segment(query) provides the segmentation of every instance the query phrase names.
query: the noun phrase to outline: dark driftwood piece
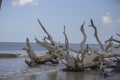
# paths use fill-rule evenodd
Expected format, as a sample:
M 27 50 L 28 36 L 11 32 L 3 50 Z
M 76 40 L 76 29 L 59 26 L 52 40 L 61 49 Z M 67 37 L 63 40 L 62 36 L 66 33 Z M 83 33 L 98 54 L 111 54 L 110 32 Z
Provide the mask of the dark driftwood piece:
M 0 0 L 0 8 L 1 10 L 2 1 L 3 0 Z

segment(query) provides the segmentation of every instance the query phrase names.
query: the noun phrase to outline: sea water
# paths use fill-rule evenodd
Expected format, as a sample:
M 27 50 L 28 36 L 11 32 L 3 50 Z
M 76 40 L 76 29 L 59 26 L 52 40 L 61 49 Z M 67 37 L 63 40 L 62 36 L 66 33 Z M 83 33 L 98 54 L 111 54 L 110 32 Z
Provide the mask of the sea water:
M 26 54 L 26 50 L 25 52 L 23 49 L 26 45 L 26 43 L 21 43 L 23 42 L 19 43 L 21 42 L 0 42 L 0 53 L 6 53 L 4 54 L 8 53 L 9 55 L 9 53 L 18 54 Z M 39 46 L 39 45 L 34 43 L 30 43 L 35 52 L 35 53 L 39 54 L 40 53 L 45 53 L 46 51 L 46 49 L 41 46 Z
M 61 70 L 64 68 L 66 67 L 64 65 L 60 63 L 61 64 L 43 64 L 39 65 L 36 67 L 32 68 L 27 66 L 24 61 L 26 59 L 24 58 L 0 58 L 0 80 L 119 80 L 120 78 L 119 74 L 111 74 L 111 76 L 106 78 L 101 77 L 103 76 L 98 76 L 101 75 L 97 72 L 99 71 L 93 71 L 77 72 L 65 72 Z M 7 54 L 5 53 L 21 54 L 25 54 L 27 53 L 23 50 L 21 49 L 27 44 L 23 43 L 9 43 L 3 42 L 5 43 L 0 43 L 0 53 L 4 53 Z M 41 46 L 38 45 L 34 43 L 31 43 L 32 46 L 35 51 L 35 53 L 40 54 L 45 54 L 43 53 L 47 52 L 47 50 Z M 101 50 L 99 45 L 95 44 L 90 44 L 90 47 L 96 50 Z M 79 50 L 79 44 L 70 44 L 70 47 L 75 48 L 73 49 Z M 119 52 L 120 52 L 119 48 L 118 50 L 115 50 Z
M 23 49 L 26 45 L 26 43 L 18 42 L 0 42 L 0 53 L 6 53 L 4 54 L 8 53 L 9 55 L 9 53 L 18 54 L 26 54 L 26 50 L 25 52 Z M 36 54 L 37 53 L 38 54 L 45 53 L 48 51 L 43 47 L 35 43 L 30 43 Z M 97 50 L 101 51 L 101 49 L 99 45 L 97 44 L 89 44 L 89 47 L 94 48 L 92 49 Z M 76 50 L 79 50 L 80 49 L 80 45 L 79 44 L 75 44 L 73 43 L 68 45 L 70 46 L 70 47 Z M 118 52 L 118 50 L 116 49 L 114 50 Z M 63 44 L 62 43 L 62 45 L 63 45 Z

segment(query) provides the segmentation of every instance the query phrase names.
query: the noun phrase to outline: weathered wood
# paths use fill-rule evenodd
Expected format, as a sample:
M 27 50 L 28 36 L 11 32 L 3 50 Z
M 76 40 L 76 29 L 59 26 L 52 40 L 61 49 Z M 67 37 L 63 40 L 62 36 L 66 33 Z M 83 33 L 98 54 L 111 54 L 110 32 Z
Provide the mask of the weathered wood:
M 65 39 L 65 52 L 67 53 L 64 53 L 63 57 L 64 55 L 63 59 L 68 63 L 64 63 L 66 67 L 66 70 L 72 70 L 70 71 L 75 70 L 76 70 L 76 61 L 74 57 L 72 56 L 70 56 L 69 51 L 69 45 L 67 35 L 65 32 L 65 28 L 66 28 L 64 25 L 64 31 L 63 32 Z
M 115 34 L 120 37 L 120 34 L 118 33 Z
M 120 57 L 120 53 L 110 53 L 108 54 L 103 54 L 104 58 L 109 58 L 116 57 Z
M 112 35 L 108 40 L 105 41 L 106 45 L 107 44 L 104 51 L 106 52 L 110 52 L 110 50 L 108 49 L 113 48 L 120 48 L 120 40 L 114 39 Z M 114 45 L 113 42 L 119 43 L 115 45 Z
M 93 53 L 90 55 L 85 53 L 88 52 L 89 49 L 88 44 L 85 49 L 84 44 L 87 38 L 87 36 L 84 29 L 84 24 L 85 22 L 81 25 L 80 30 L 81 31 L 83 35 L 83 39 L 81 43 L 80 44 L 80 49 L 81 50 L 77 51 L 71 48 L 68 49 L 71 50 L 77 53 L 78 53 L 78 55 L 76 59 L 75 57 L 68 55 L 70 54 L 63 55 L 65 56 L 64 60 L 65 58 L 66 64 L 64 63 L 66 67 L 65 71 L 66 70 L 71 71 L 81 71 L 85 69 L 86 68 L 95 66 L 99 64 L 99 61 L 97 61 L 97 62 L 93 60 L 97 57 L 98 57 L 98 55 L 94 53 Z M 64 32 L 65 40 L 67 36 Z M 65 47 L 69 46 L 68 45 L 67 43 Z M 80 54 L 81 56 L 79 59 Z
M 90 20 L 91 24 L 90 26 L 93 27 L 94 31 L 94 35 L 101 48 L 104 52 L 104 48 L 103 45 L 100 40 L 97 33 L 98 33 L 97 30 L 96 26 L 94 24 L 92 19 Z
M 53 54 L 60 58 L 63 58 L 64 56 L 64 49 L 65 48 L 61 47 L 61 45 L 54 41 L 52 37 L 47 31 L 38 18 L 38 21 L 40 25 L 43 30 L 47 35 L 47 37 L 44 37 L 43 42 L 40 41 L 36 39 L 37 44 L 41 45 L 47 49 L 49 53 L 50 51 L 52 55 Z M 47 40 L 46 41 L 46 39 L 47 39 Z
M 32 66 L 31 67 L 36 65 L 39 64 L 47 62 L 56 63 L 58 63 L 57 57 L 53 54 L 49 54 L 51 53 L 40 56 L 37 56 L 34 52 L 34 51 L 31 46 L 29 42 L 29 40 L 27 37 L 26 41 L 26 45 L 25 49 L 27 53 L 30 58 L 30 61 L 26 59 L 25 60 L 26 64 L 28 64 L 28 66 Z
M 111 51 L 109 50 L 111 47 L 118 48 L 120 47 L 120 45 L 119 40 L 115 39 L 114 40 L 112 36 L 109 40 L 106 41 L 107 45 L 106 47 L 103 47 L 103 45 L 100 40 L 97 33 L 97 29 L 93 22 L 93 20 L 91 20 L 91 25 L 89 26 L 93 27 L 94 31 L 94 35 L 102 50 L 101 52 L 100 52 L 89 47 L 89 45 L 88 45 L 85 47 L 84 45 L 86 41 L 87 37 L 87 34 L 85 33 L 84 26 L 85 22 L 81 25 L 80 29 L 81 33 L 82 31 L 83 39 L 80 44 L 80 48 L 79 51 L 73 49 L 69 47 L 69 43 L 66 32 L 65 28 L 66 28 L 64 25 L 64 29 L 63 33 L 65 38 L 65 46 L 61 45 L 55 41 L 54 40 L 53 38 L 48 32 L 42 24 L 38 18 L 38 22 L 45 33 L 46 33 L 47 37 L 45 36 L 44 36 L 42 41 L 38 40 L 35 36 L 35 39 L 36 43 L 42 46 L 48 50 L 47 54 L 41 56 L 37 56 L 34 52 L 34 51 L 31 46 L 29 42 L 29 39 L 26 39 L 26 45 L 25 49 L 28 54 L 30 58 L 30 60 L 25 59 L 25 62 L 30 66 L 34 66 L 38 64 L 43 64 L 47 62 L 56 63 L 58 63 L 58 59 L 63 59 L 66 61 L 64 62 L 62 61 L 65 66 L 66 66 L 65 70 L 72 71 L 81 71 L 85 69 L 86 68 L 92 68 L 92 69 L 97 67 L 98 68 L 101 70 L 103 69 L 103 66 L 110 67 L 114 68 L 113 67 L 118 69 L 120 65 L 120 59 L 116 57 L 120 57 L 120 53 L 108 53 Z M 78 54 L 77 57 L 74 57 L 71 55 L 69 53 L 70 50 L 73 51 Z M 115 47 L 113 44 L 113 41 L 119 44 Z M 113 58 L 113 60 L 106 60 L 106 58 Z M 112 62 L 113 62 L 116 61 L 116 62 L 113 66 Z
M 65 37 L 65 50 L 68 55 L 69 53 L 69 44 L 67 36 L 65 32 L 66 28 L 65 30 L 66 27 L 64 25 L 64 32 L 63 33 Z
M 52 37 L 47 31 L 40 21 L 41 20 L 37 19 L 38 21 L 38 22 L 43 30 L 47 35 L 47 39 L 46 37 L 44 37 L 45 39 L 43 40 L 48 39 L 52 42 L 50 43 L 54 45 L 55 42 Z
M 81 51 L 84 50 L 84 43 L 86 42 L 87 36 L 85 32 L 84 27 L 85 22 L 81 25 L 80 30 L 81 31 L 83 36 L 83 40 L 81 41 L 80 46 Z
M 84 27 L 85 22 L 81 25 L 80 30 L 82 32 L 83 38 L 82 42 L 80 43 L 80 47 L 81 59 L 81 63 L 82 65 L 85 57 L 86 49 L 84 47 L 85 41 L 86 43 L 87 36 L 85 32 Z M 83 64 L 82 68 L 84 66 Z
M 30 57 L 31 60 L 35 60 L 37 57 L 35 53 L 34 52 L 34 51 L 31 46 L 28 38 L 26 40 L 26 45 L 24 49 L 25 51 L 26 49 L 26 53 L 27 52 L 29 57 Z

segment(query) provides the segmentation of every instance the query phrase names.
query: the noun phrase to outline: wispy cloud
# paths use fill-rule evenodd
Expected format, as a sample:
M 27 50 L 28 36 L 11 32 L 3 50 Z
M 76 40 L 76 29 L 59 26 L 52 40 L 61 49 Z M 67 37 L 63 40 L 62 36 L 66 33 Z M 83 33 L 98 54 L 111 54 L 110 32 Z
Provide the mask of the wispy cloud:
M 28 4 L 39 4 L 35 1 L 37 0 L 13 0 L 12 3 L 13 6 L 24 6 Z
M 112 23 L 112 21 L 109 11 L 108 13 L 107 11 L 105 16 L 101 16 L 103 17 L 101 18 L 103 23 L 106 24 Z
M 109 12 L 106 12 L 105 16 L 103 16 L 101 17 L 102 23 L 106 25 L 119 26 L 120 28 L 120 19 L 112 19 L 112 18 Z

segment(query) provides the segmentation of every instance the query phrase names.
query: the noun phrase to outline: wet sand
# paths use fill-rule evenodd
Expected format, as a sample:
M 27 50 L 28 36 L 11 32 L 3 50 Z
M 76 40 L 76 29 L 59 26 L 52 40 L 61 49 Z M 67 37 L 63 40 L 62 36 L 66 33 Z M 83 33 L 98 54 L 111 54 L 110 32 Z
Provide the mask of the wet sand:
M 108 74 L 110 74 L 110 76 L 105 78 L 99 74 L 99 71 L 95 70 L 89 71 L 91 70 L 87 70 L 83 72 L 73 72 L 63 71 L 62 69 L 66 67 L 64 65 L 60 63 L 61 64 L 50 64 L 50 63 L 38 65 L 37 67 L 32 68 L 27 66 L 24 61 L 26 59 L 24 58 L 17 58 L 18 56 L 13 57 L 15 56 L 13 54 L 9 54 L 9 57 L 8 54 L 3 55 L 3 54 L 0 55 L 1 57 L 6 56 L 10 58 L 0 58 L 0 80 L 120 80 L 120 73 L 116 73 L 112 72 Z

